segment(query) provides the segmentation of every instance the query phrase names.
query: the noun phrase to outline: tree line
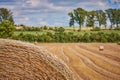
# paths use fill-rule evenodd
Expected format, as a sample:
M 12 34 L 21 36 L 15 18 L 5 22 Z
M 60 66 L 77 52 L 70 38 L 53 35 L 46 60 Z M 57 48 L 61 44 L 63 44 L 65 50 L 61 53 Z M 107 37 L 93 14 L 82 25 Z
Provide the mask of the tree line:
M 103 24 L 106 28 L 107 24 L 107 23 L 108 18 L 111 24 L 111 30 L 115 24 L 117 27 L 117 28 L 120 27 L 120 9 L 114 9 L 110 8 L 104 11 L 102 10 L 97 10 L 87 11 L 82 8 L 78 8 L 76 9 L 75 9 L 71 12 L 68 13 L 68 15 L 70 18 L 69 22 L 69 26 L 73 26 L 73 28 L 75 23 L 76 23 L 80 26 L 79 27 L 81 31 L 81 27 L 85 24 L 83 23 L 87 23 L 85 25 L 88 27 L 93 27 L 94 29 L 95 24 L 97 24 L 98 22 L 100 28 Z
M 73 32 L 65 32 L 65 29 L 62 27 L 56 28 L 58 27 L 53 28 L 49 28 L 49 30 L 53 30 L 55 32 L 48 32 L 45 34 L 41 34 L 41 35 L 36 33 L 35 35 L 33 34 L 26 34 L 22 33 L 18 35 L 14 35 L 15 28 L 14 23 L 13 16 L 11 11 L 5 8 L 0 8 L 0 38 L 8 38 L 20 40 L 32 42 L 36 41 L 39 42 L 119 42 L 120 40 L 120 34 L 118 33 L 112 33 L 108 34 L 99 32 L 97 33 L 86 33 L 84 34 L 80 33 L 75 35 Z M 97 21 L 99 22 L 99 26 L 104 25 L 106 26 L 107 24 L 106 22 L 107 18 L 110 18 L 110 21 L 112 26 L 114 25 L 119 26 L 120 22 L 120 17 L 119 15 L 120 9 L 109 9 L 105 12 L 101 10 L 93 11 L 85 11 L 85 10 L 81 8 L 78 8 L 68 14 L 71 18 L 70 19 L 70 26 L 74 26 L 75 23 L 78 23 L 81 30 L 81 28 L 86 21 L 86 25 L 91 27 L 94 26 L 95 21 Z M 24 25 L 20 25 L 23 26 L 23 30 L 28 31 L 33 31 L 48 30 L 48 27 L 46 26 L 42 27 L 42 29 L 34 27 L 25 27 Z M 98 28 L 94 28 L 93 30 L 99 30 Z

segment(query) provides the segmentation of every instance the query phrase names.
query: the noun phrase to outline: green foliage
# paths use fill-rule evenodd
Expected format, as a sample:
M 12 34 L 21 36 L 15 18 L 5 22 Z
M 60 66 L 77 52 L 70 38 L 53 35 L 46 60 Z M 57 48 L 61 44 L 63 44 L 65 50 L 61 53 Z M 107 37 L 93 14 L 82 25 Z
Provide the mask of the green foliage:
M 91 30 L 92 31 L 98 31 L 102 30 L 98 27 L 96 27 Z
M 68 15 L 70 16 L 70 20 L 69 24 L 70 28 L 72 26 L 74 26 L 74 14 L 71 12 L 69 12 Z
M 116 24 L 117 27 L 119 27 L 118 24 L 120 24 L 120 9 L 115 9 L 109 8 L 111 9 L 107 9 L 106 12 L 107 15 L 111 23 L 111 29 L 112 27 L 112 26 Z
M 69 42 L 120 42 L 120 35 L 119 33 L 111 32 L 113 33 L 98 32 L 94 32 L 90 33 L 86 32 L 84 34 L 80 32 L 77 34 L 72 33 L 74 32 L 59 32 L 51 33 L 53 32 L 48 32 L 45 34 L 36 34 L 38 33 L 34 34 L 24 34 L 22 33 L 18 35 L 14 35 L 12 38 L 14 39 L 26 41 L 33 42 L 37 41 L 38 42 L 60 42 L 64 43 Z
M 5 20 L 1 22 L 0 25 L 0 38 L 4 38 L 11 37 L 14 33 L 15 28 L 13 24 L 14 23 L 9 22 L 11 21 Z
M 120 45 L 120 42 L 117 42 L 118 45 Z
M 107 24 L 107 20 L 109 19 L 111 24 L 111 30 L 113 27 L 114 26 L 120 27 L 120 9 L 118 8 L 119 9 L 114 9 L 110 8 L 106 10 L 105 9 L 105 13 L 103 10 L 99 10 L 93 11 L 95 10 L 89 11 L 85 11 L 85 10 L 81 8 L 76 8 L 78 9 L 74 9 L 73 12 L 69 12 L 68 15 L 70 17 L 69 26 L 73 26 L 76 22 L 79 26 L 81 31 L 81 26 L 85 23 L 87 24 L 84 24 L 88 27 L 94 27 L 94 25 L 99 23 L 99 27 L 101 27 L 101 25 L 104 25 L 106 29 Z
M 54 30 L 57 32 L 64 32 L 66 30 L 62 27 L 58 27 L 57 29 L 57 26 Z
M 43 29 L 46 30 L 49 28 L 46 26 L 44 26 Z
M 82 41 L 85 42 L 91 42 L 90 38 L 90 34 L 89 33 L 85 33 L 82 38 Z
M 83 24 L 85 19 L 86 13 L 86 11 L 85 10 L 81 8 L 78 8 L 74 10 L 74 19 L 79 25 L 81 31 L 81 27 Z
M 23 29 L 20 31 L 41 31 L 43 30 L 39 27 L 27 27 L 24 25 L 23 24 Z
M 100 28 L 102 24 L 106 26 L 106 18 L 107 20 L 105 12 L 102 11 L 104 10 L 98 10 L 96 12 L 95 10 L 95 14 L 98 22 L 99 22 L 99 26 Z
M 85 10 L 81 8 L 77 8 L 76 10 L 75 8 L 73 12 L 69 12 L 68 14 L 70 17 L 69 25 L 72 26 L 74 26 L 75 21 L 77 24 L 78 22 L 78 24 L 80 28 L 81 31 L 81 27 L 83 24 L 85 19 L 86 13 L 86 11 Z
M 120 27 L 117 27 L 113 30 L 120 30 Z
M 53 30 L 53 27 L 49 27 L 49 30 Z
M 87 12 L 87 22 L 86 26 L 90 27 L 94 27 L 95 19 L 94 20 L 95 16 L 95 11 L 91 11 Z
M 66 30 L 62 27 L 61 27 L 59 28 L 58 29 L 59 32 L 64 32 Z
M 14 24 L 14 21 L 12 16 L 12 12 L 6 8 L 0 8 L 0 22 L 5 21 L 3 20 L 7 20 Z

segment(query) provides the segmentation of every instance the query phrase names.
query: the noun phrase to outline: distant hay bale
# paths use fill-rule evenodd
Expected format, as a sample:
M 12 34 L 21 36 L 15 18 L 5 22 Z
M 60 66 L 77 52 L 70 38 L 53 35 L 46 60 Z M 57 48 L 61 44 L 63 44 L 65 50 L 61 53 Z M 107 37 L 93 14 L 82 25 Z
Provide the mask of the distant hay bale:
M 53 56 L 49 53 L 41 48 L 41 47 L 33 45 L 35 44 L 26 43 L 19 41 L 3 39 L 0 39 L 0 80 L 74 80 L 74 78 L 71 71 L 69 69 L 66 64 L 61 61 L 57 58 Z
M 34 44 L 37 45 L 39 43 L 35 41 Z
M 102 46 L 99 46 L 99 50 L 102 51 L 104 50 L 104 46 L 100 45 Z

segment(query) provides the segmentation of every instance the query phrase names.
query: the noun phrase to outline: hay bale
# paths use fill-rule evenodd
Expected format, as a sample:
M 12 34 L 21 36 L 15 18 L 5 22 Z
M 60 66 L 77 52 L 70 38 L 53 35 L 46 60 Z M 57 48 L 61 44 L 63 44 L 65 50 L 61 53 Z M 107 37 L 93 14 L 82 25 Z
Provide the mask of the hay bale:
M 102 46 L 99 46 L 99 50 L 102 51 L 104 50 L 104 46 L 100 45 Z
M 41 47 L 33 45 L 35 44 L 26 43 L 19 41 L 3 39 L 0 39 L 0 80 L 74 80 L 72 73 L 69 69 L 66 64 L 61 61 L 57 58 L 53 56 L 49 53 L 41 48 Z
M 39 43 L 35 41 L 34 44 L 37 45 Z

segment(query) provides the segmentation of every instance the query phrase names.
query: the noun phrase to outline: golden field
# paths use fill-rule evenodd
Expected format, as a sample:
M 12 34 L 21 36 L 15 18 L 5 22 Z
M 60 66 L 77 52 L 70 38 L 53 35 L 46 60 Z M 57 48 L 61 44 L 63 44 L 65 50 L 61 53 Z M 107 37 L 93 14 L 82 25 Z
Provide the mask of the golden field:
M 35 43 L 35 45 L 33 44 L 19 41 L 6 39 L 0 39 L 0 80 L 120 80 L 120 45 L 119 45 L 115 43 Z M 104 46 L 104 50 L 102 51 L 98 50 L 100 46 Z
M 72 71 L 72 72 L 77 80 L 120 80 L 120 45 L 118 45 L 114 43 L 39 43 L 38 46 L 41 46 L 55 56 L 59 58 L 65 62 L 70 68 Z M 100 45 L 104 46 L 104 50 L 103 51 L 99 51 L 99 47 Z

